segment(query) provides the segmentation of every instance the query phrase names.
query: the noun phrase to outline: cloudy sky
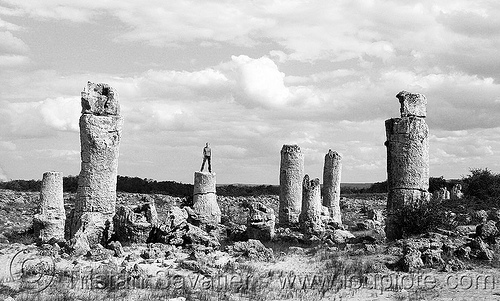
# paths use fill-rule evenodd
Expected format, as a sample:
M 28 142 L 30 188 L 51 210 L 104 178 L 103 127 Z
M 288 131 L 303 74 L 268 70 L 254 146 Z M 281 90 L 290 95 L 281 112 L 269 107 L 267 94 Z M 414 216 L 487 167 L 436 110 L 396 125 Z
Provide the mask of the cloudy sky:
M 166 1 L 100 0 L 0 0 L 0 179 L 39 179 L 45 171 L 58 170 L 67 175 L 77 175 L 80 171 L 78 120 L 80 113 L 80 94 L 87 81 L 108 83 L 118 91 L 125 121 L 120 151 L 119 174 L 191 183 L 194 171 L 200 168 L 202 148 L 207 141 L 212 144 L 214 169 L 220 183 L 278 183 L 280 152 L 282 144 L 299 144 L 305 156 L 306 172 L 312 177 L 322 177 L 322 163 L 329 148 L 343 154 L 343 182 L 370 182 L 386 180 L 385 119 L 399 116 L 399 104 L 395 96 L 401 90 L 422 93 L 428 98 L 428 124 L 430 128 L 430 175 L 456 178 L 468 174 L 469 168 L 487 168 L 500 173 L 500 3 L 496 1 L 408 1 L 252 0 Z

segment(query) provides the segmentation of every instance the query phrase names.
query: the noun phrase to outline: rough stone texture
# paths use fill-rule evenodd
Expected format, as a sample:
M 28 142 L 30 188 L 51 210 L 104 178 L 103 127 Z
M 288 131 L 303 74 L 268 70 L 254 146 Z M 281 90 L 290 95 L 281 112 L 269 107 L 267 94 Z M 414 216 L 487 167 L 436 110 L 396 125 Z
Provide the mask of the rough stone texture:
M 340 185 L 341 181 L 342 157 L 335 151 L 330 150 L 325 156 L 323 175 L 323 205 L 329 208 L 331 216 L 334 221 L 338 223 L 342 223 L 341 219 L 340 204 Z
M 269 241 L 273 239 L 275 235 L 275 216 L 274 209 L 264 206 L 261 202 L 251 204 L 247 222 L 246 232 L 249 239 L 256 239 L 262 241 Z
M 494 242 L 495 237 L 499 235 L 499 231 L 496 225 L 495 221 L 490 220 L 482 224 L 479 224 L 476 228 L 476 236 L 480 238 L 484 241 L 490 242 Z
M 64 208 L 63 189 L 63 176 L 61 172 L 50 171 L 43 174 L 42 185 L 40 194 L 39 213 L 35 215 L 33 223 L 36 236 L 43 242 L 47 242 L 51 239 L 64 240 L 64 230 L 66 217 Z
M 226 247 L 229 254 L 236 257 L 244 257 L 255 260 L 268 261 L 272 260 L 274 257 L 272 249 L 266 247 L 258 240 L 251 239 L 246 242 L 235 242 L 234 245 Z
M 143 204 L 131 209 L 125 206 L 120 206 L 117 211 L 113 219 L 116 237 L 120 242 L 139 243 L 147 243 L 151 230 L 158 224 L 158 220 L 156 208 L 154 202 L 154 200 L 147 196 L 142 199 Z
M 302 204 L 302 184 L 304 173 L 304 158 L 300 148 L 298 145 L 283 145 L 281 151 L 280 174 L 279 222 L 283 226 L 294 224 L 298 222 Z
M 421 204 L 429 201 L 430 197 L 428 192 L 429 184 L 429 141 L 428 143 L 429 130 L 424 118 L 426 115 L 426 100 L 425 96 L 402 91 L 397 96 L 401 105 L 401 118 L 393 118 L 386 120 L 385 124 L 387 140 L 385 144 L 387 148 L 387 158 L 388 190 L 386 231 L 387 239 L 392 240 L 400 238 L 402 234 L 400 229 L 396 225 L 394 212 L 411 204 Z
M 460 184 L 455 184 L 452 188 L 450 195 L 450 197 L 453 201 L 454 200 L 462 199 L 463 197 L 462 189 L 462 185 Z
M 194 178 L 193 207 L 194 211 L 202 224 L 219 224 L 221 220 L 221 212 L 217 202 L 216 189 L 216 174 L 208 172 L 195 172 Z
M 425 96 L 421 94 L 416 94 L 410 93 L 406 91 L 401 91 L 396 95 L 401 105 L 400 112 L 402 117 L 408 117 L 412 116 L 421 117 L 426 117 L 426 110 L 427 100 Z
M 325 228 L 324 227 L 321 216 L 322 207 L 321 202 L 321 193 L 320 182 L 318 178 L 310 180 L 308 175 L 304 175 L 303 184 L 302 209 L 299 218 L 300 226 L 302 230 L 306 233 L 311 234 L 315 234 L 319 233 L 324 232 Z
M 116 197 L 116 188 L 119 147 L 123 122 L 120 112 L 117 92 L 107 84 L 96 84 L 89 82 L 81 94 L 82 112 L 80 119 L 81 165 L 74 215 L 71 224 L 70 234 L 73 238 L 79 230 L 85 234 L 91 231 L 88 241 L 91 247 L 97 243 L 106 243 L 113 230 L 113 217 L 115 213 Z M 90 223 L 85 227 L 83 223 Z
M 388 185 L 389 189 L 407 189 L 427 191 L 429 184 L 429 146 L 428 139 L 429 131 L 425 119 L 416 117 L 409 117 L 405 118 L 393 118 L 386 121 L 386 131 L 387 139 L 386 143 L 387 151 L 387 159 Z

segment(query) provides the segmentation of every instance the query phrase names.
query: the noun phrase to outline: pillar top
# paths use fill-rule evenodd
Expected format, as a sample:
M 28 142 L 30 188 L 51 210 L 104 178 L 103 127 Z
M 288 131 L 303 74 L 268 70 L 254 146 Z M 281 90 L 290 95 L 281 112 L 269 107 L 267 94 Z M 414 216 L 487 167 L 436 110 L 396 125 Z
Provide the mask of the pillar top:
M 336 158 L 341 159 L 342 157 L 338 152 L 334 151 L 333 152 L 330 148 L 328 152 L 325 156 L 325 157 Z
M 301 150 L 299 146 L 297 145 L 285 145 L 287 144 L 283 145 L 282 150 L 281 148 L 281 153 L 301 153 Z
M 118 101 L 118 94 L 116 90 L 107 84 L 103 83 L 93 83 L 89 81 L 88 82 L 84 89 L 81 93 L 81 98 L 82 114 L 91 114 L 99 116 L 120 115 L 120 107 Z
M 424 118 L 426 117 L 426 109 L 427 101 L 426 97 L 422 94 L 418 93 L 411 93 L 403 90 L 396 95 L 401 105 L 400 109 L 401 117 L 408 117 L 412 116 Z

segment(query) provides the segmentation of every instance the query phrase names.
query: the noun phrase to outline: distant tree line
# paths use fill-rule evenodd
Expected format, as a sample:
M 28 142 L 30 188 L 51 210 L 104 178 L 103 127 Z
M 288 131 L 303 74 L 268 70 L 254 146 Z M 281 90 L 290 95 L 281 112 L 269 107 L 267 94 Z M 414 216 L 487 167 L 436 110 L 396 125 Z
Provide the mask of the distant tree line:
M 483 199 L 495 199 L 500 201 L 500 174 L 492 173 L 488 168 L 483 169 L 470 169 L 470 175 L 462 177 L 460 180 L 446 180 L 443 176 L 439 177 L 431 177 L 429 180 L 429 192 L 433 192 L 445 186 L 449 191 L 457 183 L 461 183 L 463 187 L 462 191 L 467 197 L 471 197 Z M 192 197 L 193 189 L 193 185 L 181 183 L 173 181 L 158 181 L 150 179 L 124 176 L 117 176 L 117 191 L 124 192 L 150 194 L 154 193 L 182 197 Z M 217 194 L 223 196 L 248 196 L 271 195 L 279 195 L 280 190 L 278 185 L 219 185 L 217 188 Z M 8 189 L 18 191 L 31 191 L 36 192 L 41 190 L 41 180 L 13 180 L 5 182 L 0 182 L 0 189 Z M 345 186 L 341 188 L 341 194 L 374 193 L 387 193 L 387 181 L 372 183 L 369 187 L 359 188 L 351 186 Z M 63 178 L 63 189 L 65 192 L 76 193 L 78 185 L 78 176 L 68 176 Z

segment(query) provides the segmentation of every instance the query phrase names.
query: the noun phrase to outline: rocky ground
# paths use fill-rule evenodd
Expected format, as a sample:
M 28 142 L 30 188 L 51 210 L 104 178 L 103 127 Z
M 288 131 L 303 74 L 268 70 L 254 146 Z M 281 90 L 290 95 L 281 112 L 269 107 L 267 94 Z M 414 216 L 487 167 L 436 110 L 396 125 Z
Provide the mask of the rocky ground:
M 256 233 L 246 229 L 248 219 L 264 220 L 270 211 L 277 212 L 278 196 L 242 197 L 217 197 L 222 213 L 222 224 L 214 229 L 199 228 L 191 222 L 189 213 L 178 208 L 188 205 L 185 199 L 161 195 L 152 195 L 159 222 L 164 226 L 157 237 L 167 243 L 113 243 L 105 247 L 98 246 L 86 254 L 76 255 L 62 242 L 37 245 L 31 229 L 32 218 L 36 211 L 38 194 L 0 190 L 0 300 L 194 300 L 500 300 L 500 250 L 498 226 L 500 211 L 477 204 L 455 201 L 446 214 L 450 225 L 429 233 L 390 243 L 384 241 L 385 195 L 363 195 L 342 197 L 341 204 L 344 225 L 329 225 L 323 235 L 305 235 L 294 229 L 277 228 L 273 240 L 262 242 L 248 238 Z M 144 195 L 118 193 L 118 205 L 133 208 L 144 202 Z M 65 205 L 67 213 L 72 209 L 74 195 L 65 194 Z

